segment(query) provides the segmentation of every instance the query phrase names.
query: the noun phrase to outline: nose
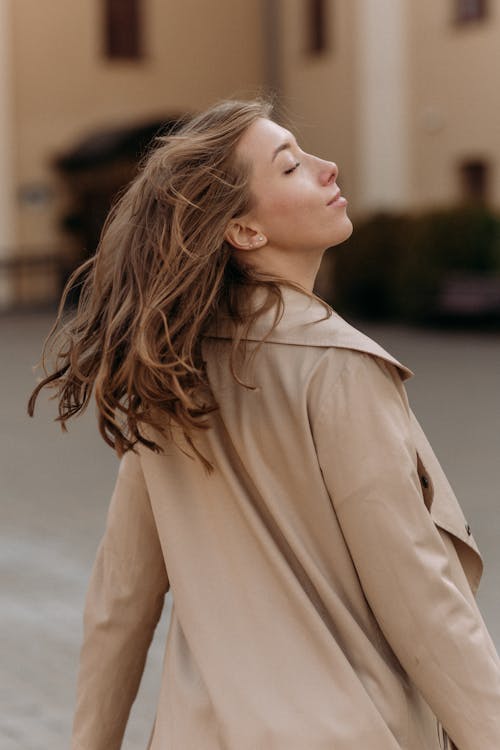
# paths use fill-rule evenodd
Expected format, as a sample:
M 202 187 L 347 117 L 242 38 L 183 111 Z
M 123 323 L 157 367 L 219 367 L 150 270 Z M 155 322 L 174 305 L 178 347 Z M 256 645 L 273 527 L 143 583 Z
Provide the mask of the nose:
M 321 178 L 322 184 L 327 185 L 334 183 L 338 175 L 339 171 L 337 164 L 335 162 L 325 161 L 321 173 Z

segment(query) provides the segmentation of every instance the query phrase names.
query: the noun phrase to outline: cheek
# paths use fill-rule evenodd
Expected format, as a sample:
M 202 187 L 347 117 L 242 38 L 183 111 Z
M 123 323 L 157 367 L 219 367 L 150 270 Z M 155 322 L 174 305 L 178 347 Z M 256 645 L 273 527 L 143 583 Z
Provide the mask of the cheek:
M 313 210 L 312 202 L 306 190 L 295 187 L 295 189 L 282 190 L 269 197 L 266 206 L 266 213 L 268 220 L 275 221 L 280 219 L 297 220 Z
M 303 240 L 304 236 L 309 236 L 316 231 L 322 222 L 322 218 L 318 212 L 320 205 L 317 186 L 312 184 L 307 175 L 303 178 L 297 175 L 275 180 L 266 176 L 260 179 L 254 183 L 255 195 L 259 197 L 255 213 L 255 217 L 262 225 L 263 230 L 276 242 L 289 242 L 290 237 Z

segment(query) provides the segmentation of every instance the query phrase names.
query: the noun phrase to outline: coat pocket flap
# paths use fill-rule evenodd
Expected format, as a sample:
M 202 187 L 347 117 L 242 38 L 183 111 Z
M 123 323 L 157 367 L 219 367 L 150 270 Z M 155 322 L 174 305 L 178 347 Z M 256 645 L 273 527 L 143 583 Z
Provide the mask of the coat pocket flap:
M 461 562 L 472 590 L 476 594 L 484 567 L 484 562 L 467 520 L 452 488 L 436 456 L 420 425 L 412 412 L 412 422 L 415 445 L 417 453 L 417 464 L 425 503 L 435 524 L 451 534 Z

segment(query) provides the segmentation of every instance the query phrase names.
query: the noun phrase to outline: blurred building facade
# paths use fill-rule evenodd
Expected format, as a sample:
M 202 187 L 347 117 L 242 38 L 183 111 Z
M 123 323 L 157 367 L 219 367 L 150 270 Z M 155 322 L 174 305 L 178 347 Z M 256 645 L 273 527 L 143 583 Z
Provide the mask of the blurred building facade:
M 22 296 L 41 300 L 53 294 L 54 275 L 43 271 L 25 274 L 13 273 L 8 261 L 66 252 L 67 239 L 59 223 L 65 211 L 68 195 L 53 167 L 53 158 L 70 149 L 82 138 L 98 130 L 199 110 L 221 97 L 234 94 L 251 95 L 262 84 L 262 8 L 260 2 L 240 0 L 93 0 L 0 0 L 0 306 L 6 307 Z
M 340 179 L 355 217 L 384 209 L 419 210 L 478 198 L 500 209 L 500 92 L 495 73 L 500 67 L 500 3 L 496 0 L 418 0 L 352 0 L 281 0 L 282 88 L 285 98 L 302 117 L 305 146 L 337 160 L 341 171 Z M 315 26 L 322 24 L 322 34 Z
M 500 94 L 494 73 L 500 60 L 500 9 L 498 0 L 418 0 L 211 0 L 0 0 L 0 305 L 6 306 L 23 294 L 42 299 L 54 293 L 51 274 L 32 274 L 23 291 L 19 279 L 6 268 L 8 260 L 67 253 L 68 241 L 60 222 L 68 201 L 67 190 L 53 167 L 54 158 L 72 148 L 81 138 L 99 130 L 197 110 L 224 96 L 248 96 L 266 89 L 276 91 L 303 148 L 338 162 L 341 186 L 348 199 L 353 220 L 380 210 L 419 210 L 477 199 L 500 209 Z

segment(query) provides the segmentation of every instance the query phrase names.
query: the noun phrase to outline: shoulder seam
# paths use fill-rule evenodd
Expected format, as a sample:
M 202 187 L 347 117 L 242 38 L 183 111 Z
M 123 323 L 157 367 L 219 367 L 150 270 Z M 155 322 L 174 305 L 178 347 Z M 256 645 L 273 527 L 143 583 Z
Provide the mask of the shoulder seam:
M 363 350 L 344 348 L 344 351 L 355 352 L 358 356 L 357 360 L 360 356 L 365 359 L 367 358 L 372 361 L 383 371 L 385 371 L 390 378 L 399 395 L 399 390 L 394 378 L 394 374 L 390 368 L 396 369 L 395 365 L 374 353 L 363 351 Z M 334 390 L 338 387 L 340 380 L 343 378 L 350 363 L 350 357 L 347 357 L 341 369 L 335 382 L 329 391 L 328 396 L 319 413 L 317 418 L 319 423 L 321 423 L 325 415 L 330 399 L 333 395 Z

